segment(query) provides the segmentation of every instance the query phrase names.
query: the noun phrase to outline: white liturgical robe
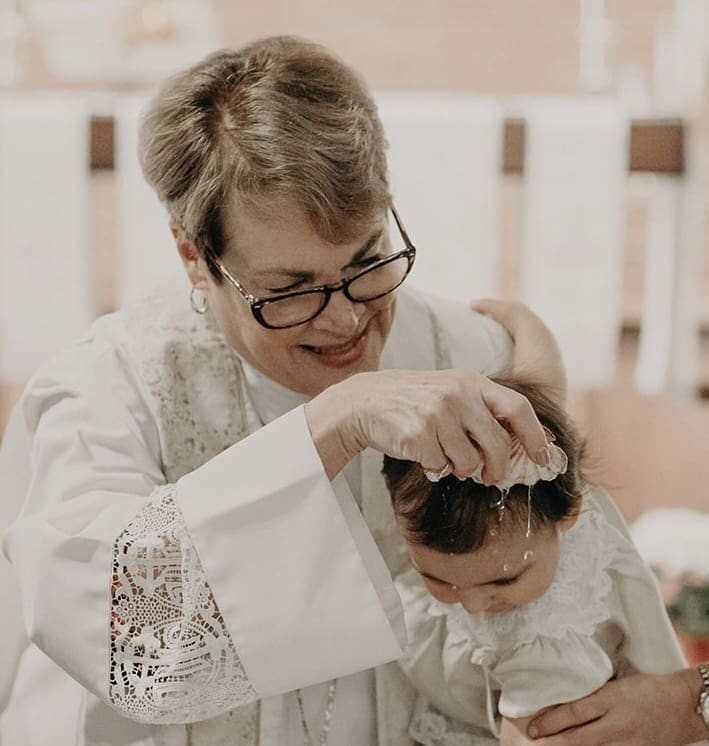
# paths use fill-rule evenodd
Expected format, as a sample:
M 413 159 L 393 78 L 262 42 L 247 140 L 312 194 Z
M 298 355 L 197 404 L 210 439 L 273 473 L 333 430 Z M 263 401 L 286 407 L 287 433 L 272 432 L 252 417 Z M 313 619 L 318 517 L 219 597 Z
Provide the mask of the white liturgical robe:
M 337 677 L 340 683 L 332 715 L 331 742 L 343 746 L 363 743 L 349 724 L 360 715 L 381 746 L 409 746 L 408 727 L 414 695 L 395 665 L 405 642 L 401 605 L 390 577 L 407 563 L 380 474 L 381 456 L 369 451 L 330 484 L 315 450 L 301 406 L 281 405 L 270 383 L 244 367 L 208 319 L 191 313 L 185 300 L 165 292 L 97 321 L 82 342 L 55 358 L 32 378 L 3 440 L 2 501 L 22 506 L 20 515 L 4 536 L 3 548 L 16 573 L 28 635 L 0 725 L 0 742 L 33 746 L 61 744 L 144 746 L 285 744 L 303 739 L 293 690 L 301 688 L 312 735 L 318 733 L 326 682 Z M 510 340 L 500 326 L 462 306 L 399 291 L 395 321 L 381 361 L 386 368 L 430 369 L 450 364 L 495 373 L 509 360 Z M 361 499 L 361 513 L 347 482 Z

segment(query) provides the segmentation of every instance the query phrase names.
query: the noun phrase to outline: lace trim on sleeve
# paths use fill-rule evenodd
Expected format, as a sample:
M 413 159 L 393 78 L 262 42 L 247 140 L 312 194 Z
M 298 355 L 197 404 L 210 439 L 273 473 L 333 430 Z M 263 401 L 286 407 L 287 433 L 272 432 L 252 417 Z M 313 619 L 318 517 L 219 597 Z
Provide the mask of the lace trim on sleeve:
M 174 723 L 206 719 L 256 699 L 257 695 L 248 679 L 210 588 L 178 507 L 172 497 L 172 484 L 159 489 L 114 544 L 110 631 L 110 699 L 125 715 L 136 720 L 154 723 Z

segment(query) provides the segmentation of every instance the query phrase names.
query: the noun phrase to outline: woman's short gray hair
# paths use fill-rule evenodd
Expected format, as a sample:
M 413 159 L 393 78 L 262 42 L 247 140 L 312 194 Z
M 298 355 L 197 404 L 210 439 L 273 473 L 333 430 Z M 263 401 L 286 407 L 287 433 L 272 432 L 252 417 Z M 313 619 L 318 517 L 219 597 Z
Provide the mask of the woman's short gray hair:
M 153 101 L 142 122 L 139 151 L 144 175 L 175 220 L 206 258 L 216 279 L 219 275 L 209 257 L 210 251 L 219 256 L 224 250 L 223 206 L 236 201 L 267 215 L 268 206 L 281 199 L 293 200 L 303 209 L 320 236 L 335 243 L 350 240 L 376 212 L 391 205 L 385 153 L 386 141 L 375 105 L 363 82 L 353 71 L 323 47 L 297 38 L 281 36 L 263 39 L 238 50 L 222 50 L 168 80 Z

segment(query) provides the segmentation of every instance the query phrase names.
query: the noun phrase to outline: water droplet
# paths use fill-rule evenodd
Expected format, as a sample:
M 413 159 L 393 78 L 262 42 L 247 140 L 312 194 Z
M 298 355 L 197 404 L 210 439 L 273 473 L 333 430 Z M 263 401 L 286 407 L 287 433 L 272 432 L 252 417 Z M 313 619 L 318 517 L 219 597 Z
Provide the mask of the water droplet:
M 498 531 L 494 528 L 491 528 L 489 532 L 489 536 L 493 537 L 497 536 Z
M 528 485 L 528 494 L 527 505 L 528 511 L 527 520 L 526 537 L 529 538 L 531 534 L 531 517 L 532 497 L 533 485 Z
M 532 559 L 534 555 L 534 554 L 533 550 L 527 550 L 524 552 L 523 559 L 524 561 L 528 561 Z
M 511 565 L 508 563 L 504 563 L 503 566 L 503 572 L 509 572 L 511 569 Z

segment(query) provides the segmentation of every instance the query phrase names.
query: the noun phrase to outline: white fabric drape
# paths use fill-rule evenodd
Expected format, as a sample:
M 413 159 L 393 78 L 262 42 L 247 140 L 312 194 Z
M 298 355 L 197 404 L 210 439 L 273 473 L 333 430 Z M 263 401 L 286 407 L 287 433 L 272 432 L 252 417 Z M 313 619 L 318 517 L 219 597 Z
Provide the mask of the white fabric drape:
M 690 125 L 685 144 L 687 155 L 685 173 L 680 176 L 657 175 L 649 203 L 646 254 L 644 297 L 639 350 L 635 373 L 635 384 L 642 393 L 650 395 L 664 392 L 690 400 L 696 393 L 700 364 L 700 319 L 703 267 L 704 221 L 704 180 L 701 171 L 701 135 L 697 128 Z
M 123 303 L 141 297 L 154 286 L 165 281 L 169 276 L 187 295 L 189 288 L 170 232 L 167 212 L 143 177 L 138 157 L 138 129 L 141 115 L 149 103 L 149 97 L 136 94 L 117 97 L 113 105 L 115 120 L 115 171 L 117 194 L 117 228 L 119 301 Z
M 576 388 L 592 388 L 605 386 L 613 377 L 620 324 L 623 233 L 623 191 L 626 177 L 629 128 L 627 118 L 616 103 L 601 99 L 556 100 L 549 99 L 529 104 L 525 111 L 526 124 L 524 192 L 524 224 L 521 287 L 522 300 L 531 306 L 548 325 L 558 340 L 565 364 L 570 385 Z
M 495 294 L 498 288 L 497 246 L 498 190 L 503 162 L 504 121 L 501 106 L 492 100 L 459 94 L 379 93 L 376 100 L 390 147 L 389 156 L 390 179 L 396 206 L 418 251 L 416 264 L 412 272 L 411 282 L 426 291 L 468 303 L 473 298 Z
M 89 238 L 88 233 L 89 201 L 89 117 L 83 98 L 71 94 L 4 95 L 0 99 L 0 380 L 22 382 L 43 362 L 82 333 L 91 319 L 89 283 Z
M 668 378 L 675 320 L 674 309 L 677 267 L 675 262 L 678 212 L 681 189 L 679 178 L 672 176 L 657 176 L 648 207 L 648 220 L 645 262 L 643 306 L 639 345 L 635 373 L 635 383 L 638 390 L 645 394 L 656 394 L 663 390 Z

